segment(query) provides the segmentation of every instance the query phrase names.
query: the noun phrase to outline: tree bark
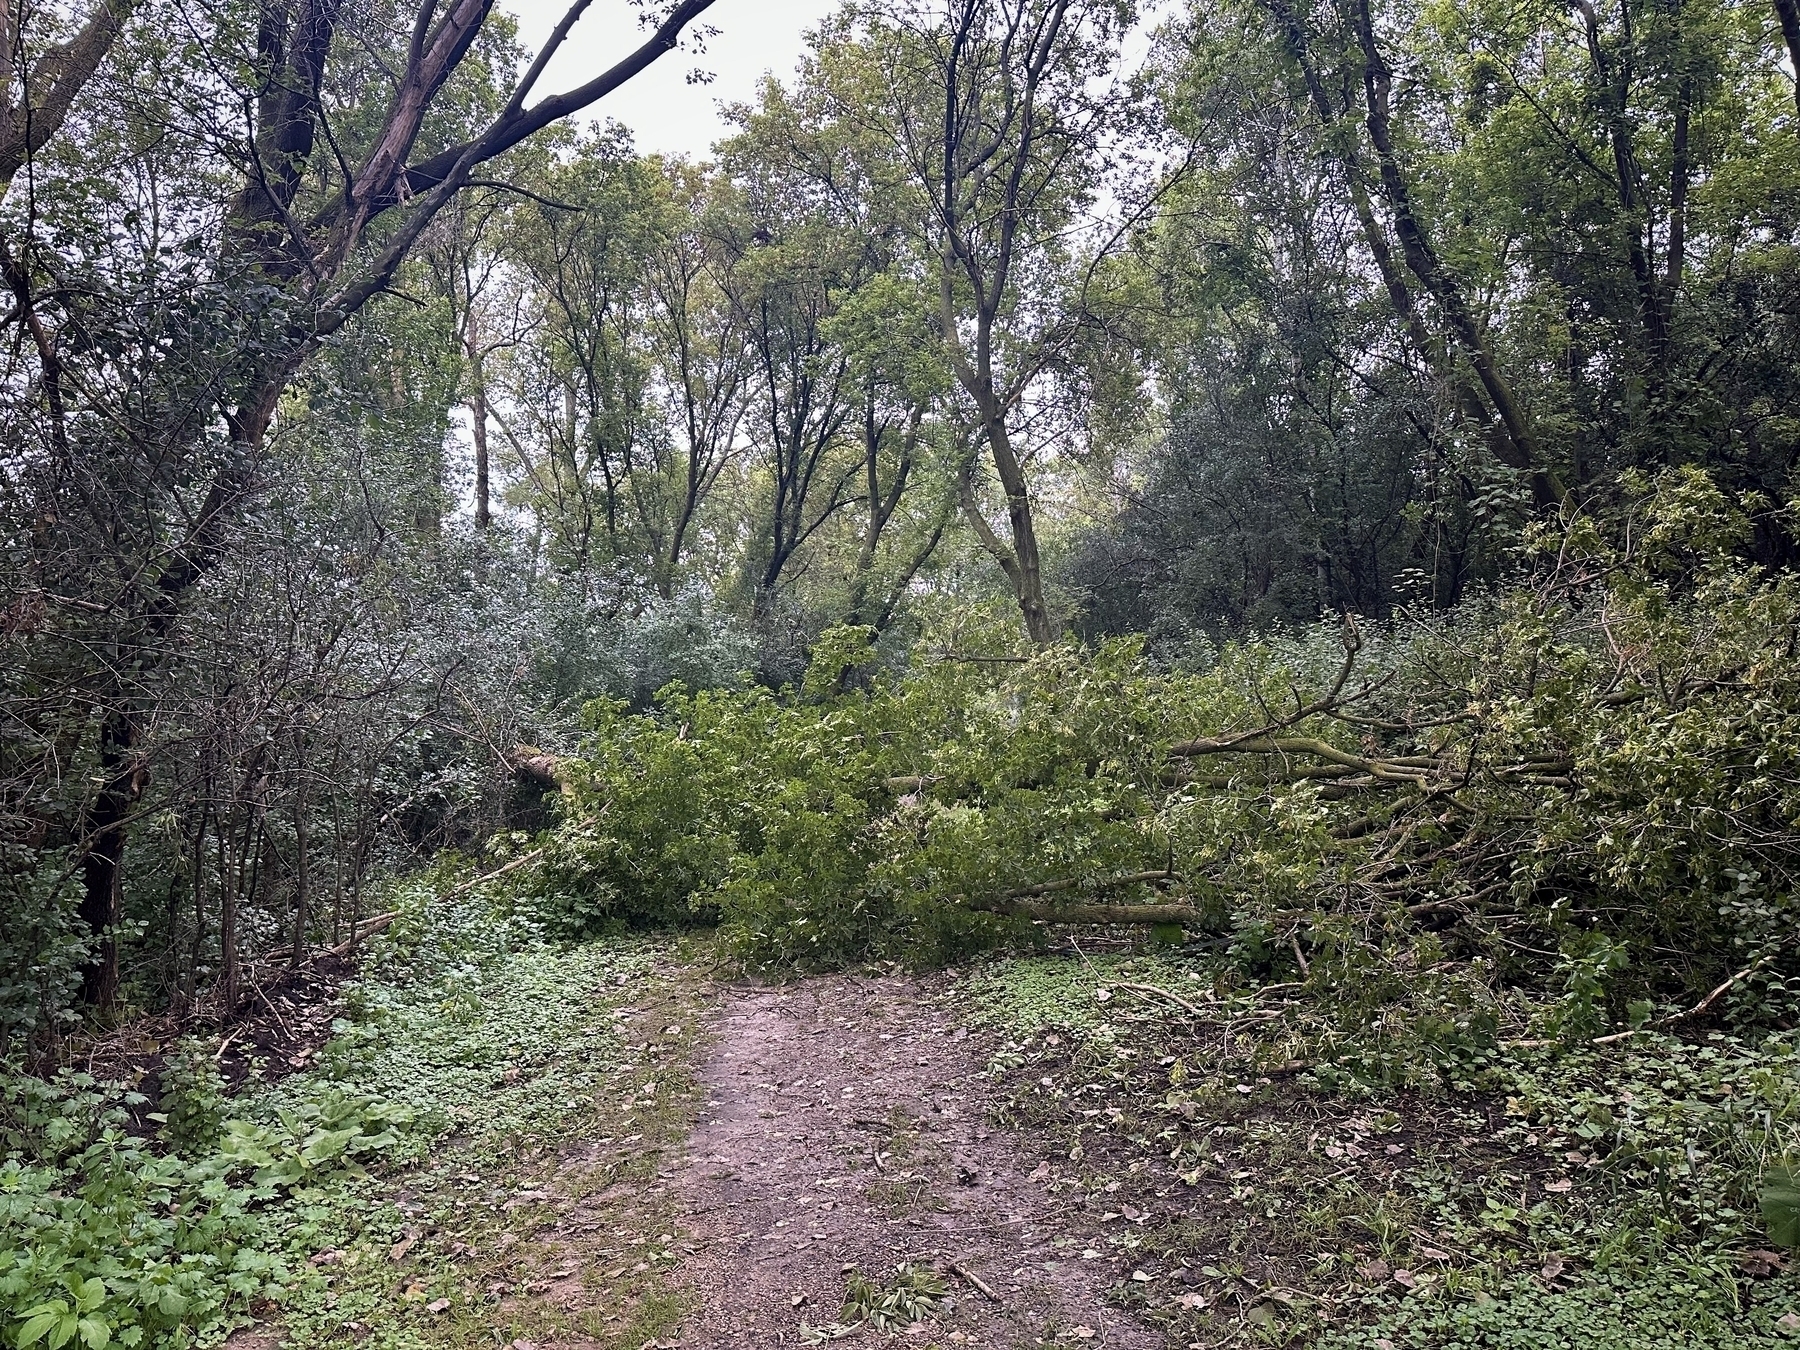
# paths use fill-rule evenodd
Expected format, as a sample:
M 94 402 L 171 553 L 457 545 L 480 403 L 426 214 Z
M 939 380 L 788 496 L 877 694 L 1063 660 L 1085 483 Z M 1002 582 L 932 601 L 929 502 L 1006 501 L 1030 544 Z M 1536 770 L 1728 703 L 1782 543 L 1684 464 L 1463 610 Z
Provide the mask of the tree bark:
M 1192 906 L 1172 904 L 1106 904 L 1098 903 L 1062 905 L 1009 897 L 996 897 L 967 901 L 967 907 L 975 910 L 1054 923 L 1089 924 L 1127 924 L 1199 926 L 1204 922 L 1200 911 Z
M 109 710 L 102 723 L 98 759 L 104 782 L 83 820 L 81 834 L 88 842 L 82 861 L 83 890 L 78 912 L 94 944 L 83 978 L 83 999 L 102 1010 L 112 1008 L 118 992 L 119 958 L 115 926 L 119 920 L 122 873 L 129 814 L 148 781 L 148 770 L 136 754 L 137 730 L 135 719 L 124 709 Z
M 1796 74 L 1794 92 L 1796 108 L 1795 133 L 1800 136 L 1800 0 L 1774 0 L 1781 28 L 1792 66 Z
M 487 429 L 488 411 L 483 358 L 475 344 L 473 316 L 470 321 L 471 372 L 472 390 L 470 407 L 472 435 L 475 455 L 475 522 L 478 529 L 486 533 L 491 527 L 490 492 L 490 459 Z
M 1042 647 L 1051 644 L 1058 636 L 1045 601 L 1039 547 L 1035 532 L 1035 522 L 1026 479 L 1004 423 L 1004 414 L 996 410 L 989 416 L 984 409 L 985 430 L 997 475 L 1006 497 L 1015 568 L 1011 576 L 1022 615 L 1032 642 Z

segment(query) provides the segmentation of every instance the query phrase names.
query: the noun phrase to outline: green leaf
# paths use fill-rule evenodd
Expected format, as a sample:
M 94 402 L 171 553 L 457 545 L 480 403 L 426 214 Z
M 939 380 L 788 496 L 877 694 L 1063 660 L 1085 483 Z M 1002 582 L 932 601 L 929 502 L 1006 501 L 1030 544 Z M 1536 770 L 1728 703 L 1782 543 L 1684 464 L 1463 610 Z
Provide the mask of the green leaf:
M 63 1314 L 59 1312 L 47 1312 L 30 1317 L 23 1325 L 18 1334 L 18 1344 L 21 1348 L 29 1346 L 41 1339 L 59 1322 Z
M 78 1327 L 80 1337 L 89 1350 L 102 1350 L 112 1339 L 110 1327 L 103 1319 L 90 1316 L 79 1319 Z
M 1765 1174 L 1760 1200 L 1762 1214 L 1772 1243 L 1792 1249 L 1800 1249 L 1800 1181 L 1790 1166 L 1776 1163 Z

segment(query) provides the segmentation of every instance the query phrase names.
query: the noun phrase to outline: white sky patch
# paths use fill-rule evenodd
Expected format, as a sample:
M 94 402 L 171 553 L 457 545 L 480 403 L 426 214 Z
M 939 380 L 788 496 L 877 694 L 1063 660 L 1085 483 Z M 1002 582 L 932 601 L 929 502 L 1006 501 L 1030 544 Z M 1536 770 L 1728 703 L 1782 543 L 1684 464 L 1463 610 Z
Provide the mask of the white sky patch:
M 787 81 L 806 45 L 804 34 L 837 8 L 837 0 L 719 0 L 701 19 L 721 31 L 707 42 L 704 56 L 684 51 L 673 52 L 595 106 L 589 116 L 594 120 L 616 120 L 631 130 L 640 153 L 685 154 L 696 159 L 709 158 L 712 145 L 730 130 L 720 114 L 720 104 L 752 101 L 761 76 L 771 71 Z M 637 22 L 642 11 L 625 0 L 594 0 L 537 86 L 541 94 L 557 93 L 592 78 L 639 45 L 648 34 Z M 536 50 L 566 11 L 566 0 L 513 0 L 509 7 L 519 20 L 521 41 L 528 52 Z M 687 77 L 697 67 L 715 76 L 710 84 L 690 84 Z

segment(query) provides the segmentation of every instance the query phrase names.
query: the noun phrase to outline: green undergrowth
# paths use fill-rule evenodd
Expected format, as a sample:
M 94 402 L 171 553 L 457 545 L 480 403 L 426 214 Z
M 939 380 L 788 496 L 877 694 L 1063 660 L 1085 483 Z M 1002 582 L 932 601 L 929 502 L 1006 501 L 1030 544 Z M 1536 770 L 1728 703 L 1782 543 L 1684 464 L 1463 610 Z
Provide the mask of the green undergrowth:
M 1107 1005 L 1113 988 L 1124 982 L 1140 982 L 1177 991 L 1201 982 L 1200 970 L 1179 958 L 1151 953 L 1103 953 L 1090 956 L 1060 956 L 1022 957 L 980 964 L 971 970 L 961 986 L 975 1022 L 996 1031 L 1027 1035 L 1052 1027 L 1101 1036 L 1115 1021 Z M 1096 1000 L 1097 989 L 1108 989 L 1107 1000 Z
M 591 1340 L 634 1345 L 658 1334 L 680 1310 L 648 1275 L 662 1259 L 626 1262 L 600 1311 L 588 1290 L 543 1307 L 541 1230 L 597 1176 L 642 1171 L 666 1137 L 683 1127 L 685 1059 L 693 1028 L 668 950 L 642 938 L 556 946 L 475 896 L 449 903 L 421 884 L 395 898 L 402 917 L 369 949 L 359 978 L 343 990 L 344 1016 L 308 1071 L 224 1098 L 206 1041 L 178 1051 L 151 1138 L 128 1133 L 128 1112 L 146 1105 L 138 1095 L 70 1073 L 49 1084 L 14 1073 L 5 1083 L 0 1128 L 0 1346 L 206 1346 L 249 1320 L 274 1321 L 289 1347 L 491 1345 L 500 1331 L 524 1338 L 592 1312 Z M 628 1226 L 666 1227 L 666 1215 L 608 1214 L 609 1232 L 633 1257 L 671 1246 Z M 593 1155 L 572 1169 L 564 1155 L 578 1147 Z
M 1087 1208 L 1095 1237 L 1082 1256 L 1112 1269 L 1118 1299 L 1165 1329 L 1175 1345 L 1317 1345 L 1343 1350 L 1800 1346 L 1800 1299 L 1792 1161 L 1800 1152 L 1800 1036 L 1781 1031 L 1750 1038 L 1715 1030 L 1640 1035 L 1602 1046 L 1504 1043 L 1420 1062 L 1406 1074 L 1347 1045 L 1339 1025 L 1341 992 L 1319 979 L 1257 988 L 1228 956 L 1160 951 L 1126 955 L 997 960 L 976 969 L 961 988 L 966 1018 L 989 1033 L 1006 1122 L 1043 1131 L 1055 1148 L 1053 1185 Z M 1539 1025 L 1559 1015 L 1554 1004 L 1536 1010 Z

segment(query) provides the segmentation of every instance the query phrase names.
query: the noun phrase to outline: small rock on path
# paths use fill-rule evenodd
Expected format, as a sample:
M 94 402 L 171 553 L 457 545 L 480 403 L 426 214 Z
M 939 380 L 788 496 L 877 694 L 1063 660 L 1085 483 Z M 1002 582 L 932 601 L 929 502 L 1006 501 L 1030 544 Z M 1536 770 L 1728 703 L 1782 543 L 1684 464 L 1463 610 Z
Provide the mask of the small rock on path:
M 697 1250 L 683 1276 L 699 1302 L 679 1344 L 697 1350 L 800 1345 L 803 1325 L 823 1326 L 836 1319 L 850 1266 L 883 1281 L 907 1260 L 942 1272 L 955 1300 L 952 1312 L 905 1335 L 906 1343 L 947 1346 L 1105 1346 L 1120 1350 L 1156 1350 L 1164 1339 L 1103 1302 L 1111 1269 L 1081 1256 L 1086 1243 L 1070 1229 L 1066 1203 L 1046 1187 L 1051 1168 L 1022 1157 L 1012 1137 L 986 1124 L 991 1088 L 969 1039 L 920 980 L 831 976 L 780 988 L 728 988 L 713 1030 L 714 1047 L 699 1076 L 704 1106 L 675 1182 Z

